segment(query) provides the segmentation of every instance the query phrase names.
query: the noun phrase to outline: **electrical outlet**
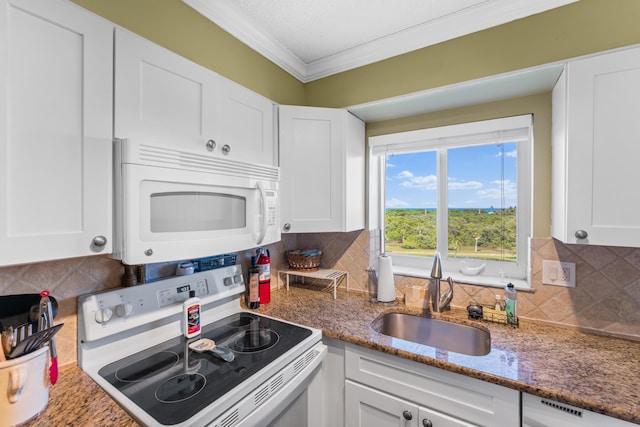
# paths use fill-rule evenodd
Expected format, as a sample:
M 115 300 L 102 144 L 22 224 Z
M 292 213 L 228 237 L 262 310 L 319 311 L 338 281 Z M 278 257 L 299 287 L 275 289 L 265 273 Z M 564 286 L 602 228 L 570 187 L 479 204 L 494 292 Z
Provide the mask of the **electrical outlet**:
M 570 287 L 576 287 L 575 278 L 575 263 L 569 262 L 561 262 L 557 261 L 543 260 L 542 269 L 542 280 L 543 284 Z

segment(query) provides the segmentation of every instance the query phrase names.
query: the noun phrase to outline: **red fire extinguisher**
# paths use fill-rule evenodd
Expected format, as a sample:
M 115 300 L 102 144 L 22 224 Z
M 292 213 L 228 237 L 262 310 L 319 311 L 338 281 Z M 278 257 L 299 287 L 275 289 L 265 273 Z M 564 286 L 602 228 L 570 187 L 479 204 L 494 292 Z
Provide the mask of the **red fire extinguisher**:
M 264 248 L 258 248 L 256 252 L 257 260 L 256 264 L 259 269 L 259 292 L 260 304 L 265 304 L 270 302 L 270 260 L 269 251 Z

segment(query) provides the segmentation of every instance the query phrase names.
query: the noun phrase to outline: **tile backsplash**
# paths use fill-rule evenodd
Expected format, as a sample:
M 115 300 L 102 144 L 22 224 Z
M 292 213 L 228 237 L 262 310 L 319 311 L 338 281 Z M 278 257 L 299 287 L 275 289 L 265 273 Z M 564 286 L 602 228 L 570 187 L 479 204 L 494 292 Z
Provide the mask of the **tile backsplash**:
M 551 238 L 533 238 L 531 242 L 531 264 L 532 292 L 518 292 L 519 313 L 522 318 L 542 321 L 640 340 L 640 248 L 631 248 L 573 245 L 565 245 Z M 124 268 L 121 263 L 106 256 L 92 256 L 0 268 L 0 294 L 38 293 L 48 288 L 59 303 L 59 313 L 54 322 L 66 324 L 57 335 L 60 364 L 76 363 L 77 299 L 79 295 L 114 288 L 121 286 Z M 285 250 L 318 248 L 324 251 L 321 267 L 343 270 L 350 272 L 350 290 L 376 295 L 366 271 L 369 266 L 377 268 L 377 255 L 380 251 L 378 231 L 360 231 L 345 233 L 284 234 L 282 241 L 269 246 L 272 266 L 272 287 L 276 287 L 277 271 L 288 268 L 284 255 Z M 567 288 L 542 284 L 542 260 L 556 260 L 576 263 L 576 288 Z M 500 289 L 456 283 L 456 291 L 452 306 L 464 308 L 471 302 L 492 305 Z M 402 300 L 407 286 L 427 287 L 430 280 L 395 275 L 396 295 Z M 246 272 L 253 250 L 238 253 L 238 261 Z
M 533 238 L 530 243 L 532 292 L 519 292 L 518 299 L 519 316 L 524 318 L 640 340 L 640 248 L 609 247 L 582 245 L 566 245 L 552 238 Z M 351 233 L 298 234 L 296 243 L 302 248 L 318 247 L 333 256 L 327 261 L 324 257 L 320 266 L 350 271 L 350 289 L 376 294 L 367 281 L 366 269 L 371 266 L 377 269 L 377 256 L 380 251 L 379 243 L 379 232 L 374 230 Z M 542 284 L 542 260 L 572 262 L 576 264 L 576 288 L 569 288 Z M 496 294 L 502 295 L 502 289 L 456 283 L 456 290 L 452 305 L 463 309 L 471 303 L 493 306 Z M 395 275 L 396 297 L 403 299 L 407 286 L 429 287 L 429 279 Z M 333 251 L 337 246 L 341 251 Z
M 83 294 L 90 293 L 121 286 L 123 267 L 120 262 L 105 256 L 88 257 L 68 259 L 0 268 L 0 295 L 31 293 L 39 293 L 44 289 L 48 289 L 59 304 L 58 313 L 54 320 L 54 324 L 65 323 L 56 336 L 56 345 L 58 353 L 59 365 L 74 363 L 77 359 L 77 297 Z

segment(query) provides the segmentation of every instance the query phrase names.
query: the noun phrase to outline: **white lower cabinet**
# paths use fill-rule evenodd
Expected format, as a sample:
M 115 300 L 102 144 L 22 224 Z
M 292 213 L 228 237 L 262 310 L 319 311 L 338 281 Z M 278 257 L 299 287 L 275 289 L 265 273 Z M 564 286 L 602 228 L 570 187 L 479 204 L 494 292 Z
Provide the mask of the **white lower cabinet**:
M 345 375 L 344 362 L 345 342 L 323 337 L 323 343 L 329 348 L 323 364 L 323 427 L 344 427 L 344 417 L 345 395 L 344 391 L 345 385 Z
M 625 421 L 613 418 L 547 399 L 525 393 L 522 393 L 522 427 L 631 427 L 637 425 Z
M 347 380 L 345 386 L 346 426 L 358 427 L 373 426 L 381 427 L 414 426 L 419 426 L 418 419 L 418 405 L 371 388 Z
M 412 426 L 419 427 L 470 427 L 475 425 L 428 408 L 419 406 L 413 403 L 363 385 L 347 380 L 345 388 L 346 400 L 346 426 L 361 427 L 395 427 L 399 426 L 408 427 Z
M 518 391 L 446 371 L 430 366 L 356 346 L 347 345 L 345 349 L 345 369 L 346 375 L 345 398 L 345 426 L 414 426 L 427 427 L 468 426 L 520 426 L 520 395 Z

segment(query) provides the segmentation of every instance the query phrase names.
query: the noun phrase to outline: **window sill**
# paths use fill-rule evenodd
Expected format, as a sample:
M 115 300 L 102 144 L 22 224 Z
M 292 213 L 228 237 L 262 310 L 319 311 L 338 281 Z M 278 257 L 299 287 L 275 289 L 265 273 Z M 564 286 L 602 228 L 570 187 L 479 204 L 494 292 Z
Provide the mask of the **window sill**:
M 494 277 L 492 276 L 473 276 L 465 275 L 459 272 L 453 272 L 443 271 L 442 278 L 452 277 L 455 283 L 459 283 L 498 288 L 503 288 L 509 283 L 513 283 L 517 290 L 528 292 L 534 292 L 527 280 L 519 279 Z M 394 265 L 393 270 L 394 274 L 404 276 L 423 278 L 430 279 L 430 270 Z

